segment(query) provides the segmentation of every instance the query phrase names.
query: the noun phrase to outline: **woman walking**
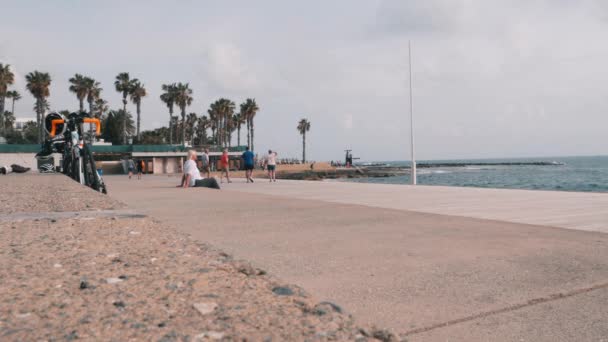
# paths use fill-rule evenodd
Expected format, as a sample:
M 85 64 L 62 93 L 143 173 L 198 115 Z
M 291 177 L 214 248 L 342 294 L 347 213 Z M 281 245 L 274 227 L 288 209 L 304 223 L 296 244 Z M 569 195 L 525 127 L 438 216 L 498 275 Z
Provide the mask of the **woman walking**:
M 229 161 L 228 150 L 224 148 L 220 161 L 220 165 L 221 169 L 220 174 L 220 182 L 223 183 L 223 176 L 225 172 L 226 178 L 228 183 L 232 183 L 229 177 Z

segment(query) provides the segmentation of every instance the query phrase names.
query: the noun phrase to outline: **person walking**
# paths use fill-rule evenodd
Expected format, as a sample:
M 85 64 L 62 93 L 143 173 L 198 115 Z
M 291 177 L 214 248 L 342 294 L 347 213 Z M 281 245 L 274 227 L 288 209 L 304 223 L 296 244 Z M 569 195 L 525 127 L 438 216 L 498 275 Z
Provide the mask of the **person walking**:
M 140 160 L 137 161 L 137 179 L 140 180 L 141 180 L 142 174 L 145 167 L 144 161 L 140 159 Z
M 223 176 L 225 172 L 226 178 L 228 183 L 232 183 L 231 182 L 229 175 L 229 162 L 228 149 L 224 149 L 220 160 L 220 165 L 221 169 L 220 174 L 220 183 L 223 183 Z
M 251 182 L 252 183 L 254 182 L 252 177 L 252 173 L 255 165 L 254 157 L 255 157 L 252 151 L 250 151 L 249 147 L 246 147 L 246 151 L 242 154 L 242 156 L 244 164 L 244 168 L 246 172 L 246 175 L 247 183 Z
M 132 159 L 130 157 L 127 162 L 128 174 L 128 178 L 131 179 L 135 168 L 135 165 Z
M 202 172 L 205 173 L 206 173 L 207 177 L 205 178 L 210 178 L 210 167 L 209 150 L 206 148 L 205 148 L 201 157 L 202 157 Z
M 272 151 L 273 150 L 268 150 L 268 154 L 265 159 L 265 165 L 268 171 L 269 182 L 276 182 L 276 161 L 277 153 Z

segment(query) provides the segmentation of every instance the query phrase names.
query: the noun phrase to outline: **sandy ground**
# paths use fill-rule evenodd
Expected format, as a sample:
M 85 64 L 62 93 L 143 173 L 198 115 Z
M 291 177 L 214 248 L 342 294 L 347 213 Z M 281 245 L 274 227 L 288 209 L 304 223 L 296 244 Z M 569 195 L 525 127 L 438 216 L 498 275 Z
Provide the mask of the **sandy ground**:
M 280 341 L 371 340 L 370 335 L 386 341 L 395 337 L 386 331 L 355 326 L 352 318 L 335 303 L 322 303 L 297 286 L 286 283 L 243 261 L 235 260 L 230 255 L 175 229 L 170 225 L 128 210 L 122 203 L 84 187 L 61 175 L 11 175 L 0 177 L 0 325 L 0 340 L 5 341 L 179 341 L 229 340 Z
M 362 324 L 374 323 L 390 327 L 411 341 L 603 341 L 608 337 L 607 313 L 608 295 L 608 234 L 492 220 L 417 212 L 407 210 L 339 203 L 340 198 L 371 202 L 388 199 L 375 196 L 372 190 L 364 193 L 356 186 L 325 187 L 325 192 L 319 190 L 325 183 L 282 182 L 245 184 L 243 180 L 236 180 L 219 191 L 198 188 L 185 190 L 174 188 L 176 177 L 148 177 L 141 181 L 128 181 L 123 177 L 108 177 L 111 196 L 164 221 L 173 223 L 196 239 L 209 242 L 265 268 L 289 282 L 299 283 L 318 298 L 339 303 Z M 294 195 L 324 197 L 330 200 L 301 199 Z M 443 198 L 442 207 L 450 209 L 450 204 Z

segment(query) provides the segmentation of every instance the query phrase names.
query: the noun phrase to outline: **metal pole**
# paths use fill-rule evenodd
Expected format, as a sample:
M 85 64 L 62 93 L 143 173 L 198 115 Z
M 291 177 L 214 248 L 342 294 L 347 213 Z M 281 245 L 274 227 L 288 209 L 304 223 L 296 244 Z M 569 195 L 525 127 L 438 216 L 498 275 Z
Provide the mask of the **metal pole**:
M 416 164 L 414 150 L 414 134 L 413 113 L 412 78 L 412 69 L 411 44 L 408 40 L 409 64 L 409 82 L 410 90 L 409 88 L 410 104 L 410 111 L 411 145 L 411 184 L 415 186 L 417 182 L 416 177 Z

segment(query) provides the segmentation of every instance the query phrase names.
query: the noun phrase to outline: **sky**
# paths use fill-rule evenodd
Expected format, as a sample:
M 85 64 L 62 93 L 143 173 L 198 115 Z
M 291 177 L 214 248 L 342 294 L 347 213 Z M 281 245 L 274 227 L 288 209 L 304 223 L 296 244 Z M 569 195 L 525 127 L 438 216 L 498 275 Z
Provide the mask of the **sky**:
M 25 91 L 25 74 L 35 70 L 51 73 L 52 80 L 50 101 L 52 110 L 78 109 L 77 98 L 68 91 L 68 79 L 78 72 L 100 81 L 111 108 L 121 107 L 121 96 L 112 86 L 116 74 L 124 71 L 144 82 L 149 94 L 142 102 L 142 125 L 145 130 L 167 125 L 169 112 L 159 98 L 163 83 L 188 82 L 193 90 L 194 101 L 188 111 L 203 115 L 214 100 L 224 96 L 239 104 L 247 98 L 255 98 L 260 108 L 255 120 L 255 145 L 257 152 L 272 148 L 282 157 L 301 157 L 302 139 L 295 127 L 302 117 L 312 122 L 307 138 L 307 159 L 319 160 L 341 160 L 347 147 L 363 160 L 410 160 L 410 135 L 408 41 L 412 44 L 412 78 L 416 159 L 445 159 L 588 155 L 607 155 L 606 128 L 608 124 L 608 1 L 597 0 L 411 0 L 203 1 L 133 1 L 0 0 L 0 62 L 10 64 L 16 75 L 15 87 L 24 97 L 16 105 L 16 117 L 34 117 L 32 96 Z

